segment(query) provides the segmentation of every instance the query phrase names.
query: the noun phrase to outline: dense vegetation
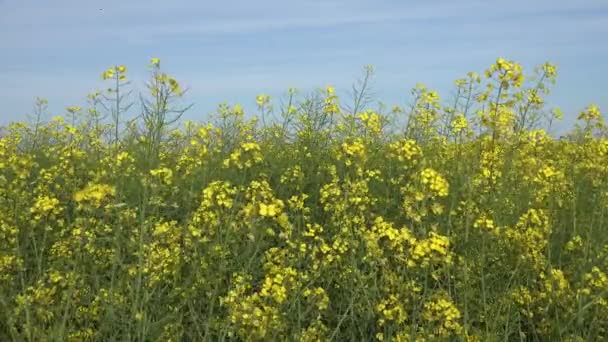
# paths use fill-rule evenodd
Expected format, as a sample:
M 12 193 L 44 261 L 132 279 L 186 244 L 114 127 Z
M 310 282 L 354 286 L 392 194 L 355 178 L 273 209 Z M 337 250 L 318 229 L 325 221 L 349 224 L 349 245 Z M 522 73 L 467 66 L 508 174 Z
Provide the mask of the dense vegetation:
M 556 67 L 547 62 L 526 79 L 519 64 L 499 58 L 482 76 L 472 73 L 456 82 L 455 96 L 442 104 L 437 93 L 420 85 L 413 89 L 411 108 L 371 109 L 367 91 L 372 68 L 355 88 L 350 106 L 344 105 L 330 87 L 304 97 L 290 89 L 284 106 L 273 109 L 268 95 L 257 96 L 257 116 L 245 116 L 241 106 L 221 105 L 209 124 L 177 121 L 185 109 L 174 102 L 184 94 L 176 80 L 161 71 L 159 59 L 152 59 L 148 92 L 140 96 L 139 115 L 126 120 L 133 100 L 123 65 L 102 73 L 112 88 L 89 95 L 89 108 L 69 107 L 65 117 L 43 122 L 45 100 L 38 100 L 33 123 L 13 123 L 0 143 L 0 341 L 89 340 L 179 341 L 184 340 L 382 340 L 386 341 L 431 340 L 602 340 L 608 338 L 608 139 L 599 109 L 592 105 L 580 113 L 578 123 L 565 138 L 555 139 L 544 131 L 561 113 L 545 109 L 543 98 L 556 77 Z

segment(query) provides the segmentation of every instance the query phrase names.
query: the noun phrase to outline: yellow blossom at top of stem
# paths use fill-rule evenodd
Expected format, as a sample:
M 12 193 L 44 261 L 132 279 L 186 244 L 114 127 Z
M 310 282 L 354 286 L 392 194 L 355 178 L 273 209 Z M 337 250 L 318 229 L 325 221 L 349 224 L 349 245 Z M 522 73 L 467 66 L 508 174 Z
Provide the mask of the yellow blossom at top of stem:
M 234 114 L 240 116 L 244 115 L 244 111 L 241 105 L 240 104 L 236 104 L 234 107 Z
M 259 107 L 261 107 L 265 105 L 269 102 L 270 98 L 269 96 L 264 94 L 259 94 L 261 95 L 256 96 L 256 102 Z
M 73 113 L 80 112 L 82 108 L 79 106 L 71 106 L 66 108 L 69 113 Z
M 114 78 L 115 72 L 115 68 L 110 68 L 108 69 L 102 73 L 102 78 L 103 80 L 110 79 Z
M 598 106 L 594 104 L 592 104 L 587 107 L 587 109 L 581 112 L 578 117 L 579 120 L 583 120 L 587 121 L 598 120 L 601 118 L 601 113 Z
M 490 78 L 497 74 L 498 79 L 503 87 L 507 88 L 512 85 L 512 86 L 519 87 L 521 86 L 525 78 L 520 64 L 507 60 L 501 57 L 497 59 L 496 63 L 490 66 L 490 67 L 485 73 L 486 77 Z
M 182 92 L 179 83 L 173 78 L 169 77 L 168 80 L 169 86 L 170 84 L 171 90 L 172 92 L 178 95 L 181 95 Z
M 542 67 L 547 77 L 553 77 L 557 75 L 557 69 L 556 65 L 549 62 L 546 62 Z

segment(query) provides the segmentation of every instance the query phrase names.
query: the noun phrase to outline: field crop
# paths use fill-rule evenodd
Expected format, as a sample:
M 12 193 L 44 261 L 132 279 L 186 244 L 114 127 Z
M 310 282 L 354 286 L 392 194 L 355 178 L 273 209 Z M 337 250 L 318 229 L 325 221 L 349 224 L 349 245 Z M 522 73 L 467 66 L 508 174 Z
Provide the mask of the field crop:
M 69 107 L 65 115 L 43 123 L 45 100 L 38 100 L 34 123 L 12 123 L 0 143 L 0 341 L 179 341 L 220 340 L 485 341 L 512 340 L 541 341 L 596 341 L 608 339 L 608 138 L 599 107 L 592 105 L 583 110 L 569 133 L 558 140 L 546 132 L 562 113 L 545 108 L 545 98 L 557 74 L 555 65 L 545 63 L 526 76 L 519 64 L 501 58 L 481 75 L 472 72 L 455 82 L 455 96 L 442 102 L 437 93 L 419 84 L 412 91 L 411 108 L 373 108 L 365 90 L 372 68 L 368 68 L 348 107 L 331 86 L 304 97 L 291 89 L 283 106 L 275 108 L 268 95 L 257 96 L 258 113 L 246 116 L 241 105 L 221 105 L 209 123 L 179 122 L 185 109 L 176 102 L 185 92 L 174 78 L 162 72 L 158 58 L 151 61 L 151 75 L 138 117 L 127 118 L 131 100 L 126 66 L 114 66 L 102 74 L 111 89 L 89 95 L 88 108 Z

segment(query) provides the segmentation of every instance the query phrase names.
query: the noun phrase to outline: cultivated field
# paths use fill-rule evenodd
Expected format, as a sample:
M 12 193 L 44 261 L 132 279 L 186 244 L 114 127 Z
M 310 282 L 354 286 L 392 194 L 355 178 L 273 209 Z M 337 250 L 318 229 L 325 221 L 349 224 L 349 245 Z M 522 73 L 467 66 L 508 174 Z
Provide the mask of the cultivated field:
M 545 108 L 544 99 L 556 77 L 556 67 L 547 62 L 525 76 L 519 64 L 501 58 L 481 75 L 471 73 L 455 82 L 455 95 L 441 101 L 437 93 L 419 84 L 412 91 L 411 108 L 387 108 L 373 104 L 367 95 L 370 67 L 350 98 L 339 98 L 331 86 L 305 96 L 290 89 L 283 104 L 264 95 L 257 96 L 258 112 L 245 114 L 241 106 L 222 105 L 208 124 L 177 121 L 185 109 L 175 103 L 184 93 L 177 81 L 161 71 L 159 59 L 151 59 L 151 77 L 141 101 L 131 93 L 125 66 L 116 66 L 102 73 L 111 89 L 91 94 L 87 108 L 69 107 L 64 117 L 43 122 L 45 100 L 38 100 L 34 119 L 28 124 L 11 124 L 0 144 L 0 341 L 197 341 L 201 340 L 394 341 L 472 340 L 599 341 L 608 337 L 608 140 L 600 110 L 592 104 L 580 113 L 569 134 L 558 140 L 545 132 L 562 113 Z

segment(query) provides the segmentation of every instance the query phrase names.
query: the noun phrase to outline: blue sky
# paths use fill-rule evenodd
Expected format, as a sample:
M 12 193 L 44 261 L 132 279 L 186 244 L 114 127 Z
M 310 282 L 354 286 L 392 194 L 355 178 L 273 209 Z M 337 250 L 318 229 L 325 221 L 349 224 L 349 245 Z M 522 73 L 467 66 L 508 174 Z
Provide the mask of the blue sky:
M 22 119 L 30 112 L 36 96 L 48 98 L 50 115 L 61 114 L 68 105 L 85 105 L 87 92 L 105 87 L 100 78 L 101 71 L 115 64 L 126 64 L 135 87 L 142 90 L 150 57 L 160 57 L 164 69 L 190 88 L 186 101 L 196 104 L 184 117 L 193 120 L 204 120 L 220 102 L 241 103 L 247 108 L 254 108 L 255 94 L 267 93 L 276 101 L 292 86 L 304 92 L 328 85 L 335 86 L 340 95 L 346 95 L 353 81 L 360 77 L 365 64 L 375 65 L 374 92 L 387 105 L 407 105 L 409 89 L 419 82 L 439 91 L 443 98 L 449 98 L 453 81 L 471 71 L 482 72 L 499 57 L 517 60 L 527 70 L 547 60 L 558 64 L 558 82 L 549 100 L 551 105 L 561 107 L 565 114 L 564 127 L 571 125 L 578 112 L 591 102 L 597 104 L 608 114 L 608 0 L 558 1 L 554 0 L 462 1 L 348 0 L 299 1 L 260 0 L 256 1 L 132 0 L 85 1 L 81 0 L 0 0 L 0 124 Z

